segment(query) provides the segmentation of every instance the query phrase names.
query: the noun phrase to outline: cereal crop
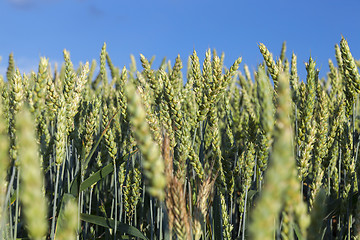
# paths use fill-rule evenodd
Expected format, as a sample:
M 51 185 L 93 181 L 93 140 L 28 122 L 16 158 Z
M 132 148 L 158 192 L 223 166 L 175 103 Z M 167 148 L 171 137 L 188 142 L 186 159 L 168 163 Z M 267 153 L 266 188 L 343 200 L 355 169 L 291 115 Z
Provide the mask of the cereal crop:
M 159 239 L 200 240 L 215 239 L 360 239 L 359 163 L 360 129 L 360 76 L 359 71 L 360 63 L 352 55 L 346 39 L 342 37 L 334 49 L 334 60 L 329 60 L 329 73 L 320 72 L 314 59 L 310 57 L 304 66 L 297 63 L 296 53 L 287 59 L 285 42 L 278 58 L 261 42 L 258 53 L 264 60 L 252 69 L 242 62 L 242 58 L 234 59 L 231 66 L 224 66 L 224 55 L 209 49 L 204 56 L 198 56 L 195 49 L 185 65 L 178 55 L 173 62 L 165 58 L 159 66 L 154 66 L 153 59 L 140 54 L 138 67 L 132 55 L 130 67 L 115 67 L 104 43 L 98 61 L 81 63 L 75 68 L 68 50 L 63 51 L 64 61 L 61 67 L 53 66 L 47 58 L 40 58 L 37 72 L 20 72 L 11 53 L 9 57 L 6 76 L 0 76 L 0 239 Z M 297 72 L 301 68 L 306 68 L 306 79 L 300 79 Z

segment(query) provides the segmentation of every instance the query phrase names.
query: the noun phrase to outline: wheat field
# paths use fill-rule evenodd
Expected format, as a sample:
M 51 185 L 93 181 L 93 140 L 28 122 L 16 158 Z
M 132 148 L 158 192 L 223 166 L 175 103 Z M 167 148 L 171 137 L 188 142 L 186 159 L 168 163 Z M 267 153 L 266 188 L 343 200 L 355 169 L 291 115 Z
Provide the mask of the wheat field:
M 352 55 L 346 39 L 342 37 L 339 44 L 335 44 L 335 61 L 329 60 L 329 73 L 320 73 L 312 57 L 303 66 L 297 65 L 297 56 L 286 59 L 286 43 L 282 45 L 281 53 L 277 58 L 260 42 L 259 47 L 263 60 L 253 71 L 238 57 L 230 67 L 224 66 L 224 55 L 208 49 L 201 62 L 195 50 L 189 58 L 185 69 L 179 55 L 173 63 L 165 58 L 159 66 L 153 66 L 154 59 L 139 55 L 141 66 L 137 67 L 134 55 L 129 68 L 114 66 L 104 43 L 98 61 L 86 62 L 75 69 L 69 51 L 63 50 L 64 62 L 59 68 L 50 64 L 49 59 L 41 58 L 37 72 L 21 73 L 14 62 L 14 56 L 10 53 L 6 76 L 0 76 L 0 239 L 177 239 L 181 240 L 230 239 L 360 239 L 359 163 L 360 127 L 360 109 L 359 98 L 360 86 L 359 63 Z M 307 79 L 299 79 L 297 69 L 306 67 Z

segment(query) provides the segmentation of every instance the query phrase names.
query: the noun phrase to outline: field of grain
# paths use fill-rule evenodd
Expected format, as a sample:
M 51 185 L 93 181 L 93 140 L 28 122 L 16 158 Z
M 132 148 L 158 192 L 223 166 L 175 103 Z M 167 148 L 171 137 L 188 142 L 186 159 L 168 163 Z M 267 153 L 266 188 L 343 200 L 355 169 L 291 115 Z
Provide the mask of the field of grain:
M 165 58 L 159 66 L 153 66 L 153 60 L 140 55 L 141 67 L 136 66 L 135 57 L 128 69 L 114 66 L 104 44 L 101 50 L 98 73 L 96 60 L 74 67 L 68 51 L 64 50 L 64 62 L 60 68 L 52 66 L 47 58 L 41 58 L 37 72 L 22 73 L 17 69 L 12 53 L 9 57 L 6 76 L 0 76 L 0 239 L 187 239 L 257 239 L 360 239 L 359 166 L 360 125 L 359 98 L 360 86 L 359 61 L 355 60 L 345 39 L 341 38 L 340 43 L 335 45 L 335 62 L 329 60 L 330 73 L 320 73 L 314 60 L 311 56 L 305 66 L 298 64 L 296 55 L 286 59 L 286 46 L 284 42 L 279 57 L 273 56 L 263 43 L 258 46 L 264 60 L 253 73 L 240 57 L 229 67 L 224 66 L 224 55 L 208 50 L 201 61 L 195 50 L 189 59 L 185 70 L 179 55 L 173 63 Z M 307 70 L 307 79 L 299 79 L 297 71 L 301 67 Z

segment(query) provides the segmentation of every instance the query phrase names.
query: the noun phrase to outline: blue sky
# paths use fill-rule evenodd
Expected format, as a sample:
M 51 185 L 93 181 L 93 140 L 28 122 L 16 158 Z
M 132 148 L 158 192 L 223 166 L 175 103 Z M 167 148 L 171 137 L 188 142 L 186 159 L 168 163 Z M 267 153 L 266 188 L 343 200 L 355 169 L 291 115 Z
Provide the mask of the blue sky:
M 225 65 L 230 66 L 237 57 L 243 56 L 242 68 L 245 62 L 252 70 L 263 60 L 258 48 L 258 42 L 263 42 L 275 56 L 279 56 L 282 43 L 286 39 L 288 59 L 294 51 L 298 56 L 298 66 L 302 79 L 306 76 L 304 64 L 311 55 L 316 61 L 322 77 L 328 70 L 327 62 L 329 58 L 335 61 L 334 52 L 334 45 L 340 41 L 342 34 L 348 41 L 353 55 L 356 59 L 360 59 L 360 23 L 359 18 L 360 0 L 304 0 L 300 1 L 280 0 L 225 0 L 221 1 L 203 0 L 151 0 L 146 1 L 126 0 L 1 0 L 0 5 L 0 55 L 3 59 L 0 63 L 0 74 L 5 74 L 9 52 L 13 52 L 17 66 L 23 71 L 36 70 L 39 58 L 45 56 L 52 62 L 62 62 L 62 49 L 69 49 L 73 63 L 97 60 L 103 43 L 107 42 L 107 49 L 115 65 L 121 68 L 130 64 L 130 54 L 134 54 L 138 60 L 140 52 L 149 58 L 156 54 L 155 68 L 165 56 L 173 62 L 179 53 L 186 65 L 187 58 L 195 48 L 202 60 L 207 48 L 214 48 L 219 52 L 225 52 Z

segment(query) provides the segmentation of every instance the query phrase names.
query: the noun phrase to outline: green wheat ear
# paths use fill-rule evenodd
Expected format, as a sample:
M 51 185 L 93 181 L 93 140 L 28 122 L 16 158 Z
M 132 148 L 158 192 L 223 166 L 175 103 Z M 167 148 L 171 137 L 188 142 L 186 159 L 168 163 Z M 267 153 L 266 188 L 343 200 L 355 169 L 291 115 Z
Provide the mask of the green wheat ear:
M 300 196 L 300 184 L 297 179 L 297 172 L 294 157 L 292 151 L 293 147 L 291 143 L 293 138 L 291 124 L 289 117 L 291 114 L 291 97 L 290 93 L 289 80 L 288 76 L 284 74 L 280 74 L 278 80 L 278 103 L 276 115 L 276 125 L 274 131 L 274 139 L 273 150 L 270 161 L 269 167 L 265 175 L 265 182 L 264 189 L 256 206 L 252 214 L 252 221 L 249 227 L 253 239 L 272 239 L 276 230 L 276 224 L 280 212 L 285 203 L 288 205 L 291 204 L 298 219 L 302 218 L 300 222 L 300 229 L 304 231 L 308 224 L 308 216 L 304 212 L 306 213 L 306 208 Z
M 7 70 L 6 75 L 8 82 L 10 82 L 15 72 L 15 64 L 14 60 L 13 53 L 10 53 L 8 62 L 8 66 Z
M 260 117 L 259 122 L 261 130 L 260 143 L 261 149 L 261 153 L 259 157 L 258 162 L 261 171 L 265 171 L 267 164 L 268 152 L 272 142 L 272 136 L 274 125 L 274 105 L 272 100 L 273 98 L 273 90 L 270 83 L 269 79 L 266 75 L 265 69 L 260 67 L 256 78 L 257 84 L 257 97 L 259 102 L 260 110 Z
M 16 126 L 18 130 L 19 138 L 19 158 L 21 170 L 21 175 L 20 196 L 24 209 L 24 213 L 26 221 L 26 225 L 29 235 L 32 239 L 43 239 L 46 235 L 48 229 L 47 214 L 47 202 L 44 195 L 43 176 L 40 163 L 39 150 L 35 135 L 35 126 L 34 121 L 29 111 L 25 108 L 22 112 L 20 112 L 16 122 Z
M 347 42 L 343 36 L 340 43 L 341 58 L 342 56 L 344 74 L 346 78 L 346 81 L 351 81 L 351 83 L 354 87 L 356 91 L 356 92 L 360 92 L 360 76 L 354 59 L 350 51 L 350 49 Z
M 76 232 L 78 224 L 78 207 L 77 202 L 73 199 L 69 199 L 66 204 L 64 210 L 63 214 L 59 218 L 58 229 L 56 235 L 56 239 L 59 240 L 75 240 L 76 238 Z
M 131 124 L 132 124 L 135 138 L 138 144 L 138 146 L 143 155 L 144 159 L 143 165 L 144 171 L 144 175 L 146 176 L 148 183 L 147 191 L 153 196 L 163 201 L 165 194 L 164 189 L 166 185 L 166 179 L 164 173 L 164 163 L 160 153 L 159 145 L 154 141 L 148 124 L 146 121 L 146 112 L 143 107 L 141 102 L 141 98 L 132 83 L 128 83 L 126 87 L 125 92 L 127 97 L 128 105 L 128 112 Z
M 279 71 L 278 67 L 275 62 L 272 56 L 272 55 L 263 43 L 260 43 L 259 46 L 260 51 L 263 56 L 265 62 L 268 68 L 268 70 L 270 74 L 273 79 L 274 83 L 274 88 L 276 92 L 278 83 L 278 81 L 277 79 L 280 71 Z
M 6 124 L 3 113 L 4 113 L 3 108 L 3 102 L 1 97 L 0 100 L 0 206 L 3 206 L 5 199 L 6 192 L 8 183 L 7 184 L 6 178 L 9 165 L 9 141 L 6 128 Z M 0 219 L 2 219 L 4 213 L 2 207 L 0 207 Z M 0 237 L 2 237 L 1 233 Z

